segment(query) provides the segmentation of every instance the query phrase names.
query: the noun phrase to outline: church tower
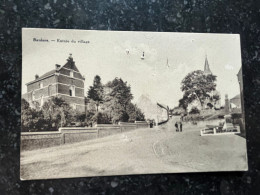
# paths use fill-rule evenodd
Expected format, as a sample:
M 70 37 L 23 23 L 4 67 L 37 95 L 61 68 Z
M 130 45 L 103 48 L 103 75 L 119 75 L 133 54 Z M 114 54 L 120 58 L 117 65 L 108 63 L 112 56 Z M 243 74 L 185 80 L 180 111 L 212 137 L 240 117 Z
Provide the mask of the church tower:
M 210 71 L 209 64 L 207 58 L 207 56 L 206 56 L 204 68 L 204 74 L 207 75 L 212 74 L 211 69 Z
M 228 97 L 227 93 L 226 95 L 225 93 L 225 108 L 224 106 L 225 110 L 225 114 L 228 114 L 230 110 L 230 103 Z

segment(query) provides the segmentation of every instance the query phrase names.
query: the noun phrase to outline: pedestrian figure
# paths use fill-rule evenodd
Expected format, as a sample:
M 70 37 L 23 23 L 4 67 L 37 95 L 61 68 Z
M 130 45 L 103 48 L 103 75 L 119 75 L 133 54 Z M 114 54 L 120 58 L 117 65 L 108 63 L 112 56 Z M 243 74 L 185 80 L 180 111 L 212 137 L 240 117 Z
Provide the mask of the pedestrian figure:
M 180 132 L 182 132 L 182 122 L 180 122 Z
M 175 124 L 176 130 L 177 133 L 179 130 L 177 121 Z

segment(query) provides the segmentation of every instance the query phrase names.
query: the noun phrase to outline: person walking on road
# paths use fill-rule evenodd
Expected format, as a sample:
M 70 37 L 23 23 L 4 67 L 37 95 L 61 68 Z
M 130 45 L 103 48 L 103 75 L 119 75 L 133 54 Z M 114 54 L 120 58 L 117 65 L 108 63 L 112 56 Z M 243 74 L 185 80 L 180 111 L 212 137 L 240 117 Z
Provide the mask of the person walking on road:
M 180 132 L 182 132 L 182 122 L 180 122 Z
M 178 123 L 176 121 L 175 125 L 176 129 L 176 132 L 179 132 Z

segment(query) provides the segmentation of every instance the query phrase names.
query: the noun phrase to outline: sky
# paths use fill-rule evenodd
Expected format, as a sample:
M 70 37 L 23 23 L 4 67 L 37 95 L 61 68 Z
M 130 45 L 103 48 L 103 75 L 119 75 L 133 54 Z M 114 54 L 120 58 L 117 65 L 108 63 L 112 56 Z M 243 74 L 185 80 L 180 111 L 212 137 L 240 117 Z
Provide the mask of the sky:
M 54 69 L 56 64 L 64 65 L 70 53 L 71 53 L 77 67 L 81 73 L 85 78 L 85 94 L 87 93 L 87 89 L 91 86 L 95 75 L 99 75 L 103 84 L 117 77 L 121 78 L 129 84 L 134 97 L 133 102 L 136 102 L 141 95 L 145 95 L 150 97 L 154 101 L 167 105 L 171 108 L 177 106 L 179 100 L 183 94 L 180 89 L 182 79 L 190 72 L 197 70 L 204 70 L 205 56 L 207 55 L 209 66 L 213 74 L 217 76 L 217 89 L 221 95 L 221 101 L 224 105 L 224 98 L 227 93 L 230 99 L 239 93 L 239 85 L 236 75 L 241 67 L 240 35 L 234 34 L 218 34 L 155 32 L 103 31 L 85 30 L 31 29 L 25 27 L 22 32 L 22 51 L 23 55 L 22 64 L 22 93 L 26 93 L 26 83 L 34 80 L 35 74 L 42 75 L 47 72 Z M 33 41 L 34 38 L 48 40 L 50 42 Z M 62 40 L 66 40 L 69 42 L 58 42 L 57 39 Z M 144 60 L 140 59 L 144 51 Z

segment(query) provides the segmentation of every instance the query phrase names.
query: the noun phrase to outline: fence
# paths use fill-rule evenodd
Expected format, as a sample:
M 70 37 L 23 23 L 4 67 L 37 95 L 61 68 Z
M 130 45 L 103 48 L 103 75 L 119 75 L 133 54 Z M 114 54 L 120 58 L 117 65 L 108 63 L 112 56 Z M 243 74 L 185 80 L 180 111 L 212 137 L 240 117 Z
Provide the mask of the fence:
M 59 128 L 59 131 L 55 132 L 21 132 L 21 150 L 31 150 L 61 145 L 63 144 L 72 143 L 89 140 L 104 137 L 115 134 L 122 133 L 133 130 L 143 128 L 147 128 L 150 126 L 144 121 L 137 121 L 134 123 L 129 123 L 121 122 L 117 125 L 109 124 L 99 124 L 94 127 L 65 127 Z

